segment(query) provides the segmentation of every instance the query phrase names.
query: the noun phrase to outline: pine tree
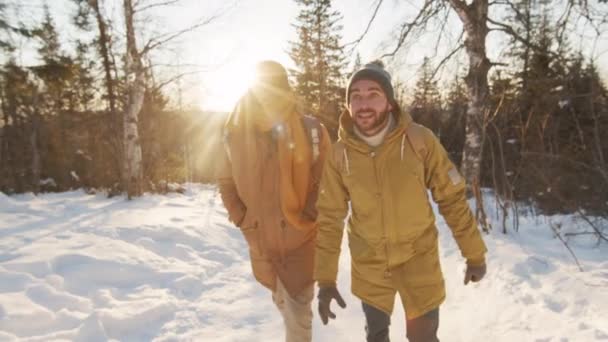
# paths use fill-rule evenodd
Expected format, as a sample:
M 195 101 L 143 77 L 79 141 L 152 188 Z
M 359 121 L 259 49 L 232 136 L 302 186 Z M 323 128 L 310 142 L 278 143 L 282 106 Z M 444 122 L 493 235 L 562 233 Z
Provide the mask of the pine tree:
M 68 55 L 63 52 L 58 32 L 54 21 L 50 13 L 49 7 L 45 4 L 43 19 L 38 28 L 34 30 L 34 35 L 39 43 L 38 52 L 42 64 L 32 68 L 38 79 L 42 81 L 44 88 L 37 97 L 35 106 L 45 115 L 49 116 L 48 123 L 45 128 L 45 134 L 48 138 L 47 145 L 48 150 L 43 153 L 45 157 L 43 164 L 57 184 L 60 189 L 69 188 L 71 183 L 70 178 L 71 164 L 74 152 L 69 141 L 69 127 L 71 118 L 69 114 L 74 112 L 76 105 L 75 96 L 71 83 L 74 79 L 74 62 Z
M 94 42 L 102 62 L 103 69 L 105 93 L 103 97 L 107 102 L 108 109 L 112 116 L 111 122 L 118 122 L 118 111 L 120 110 L 117 99 L 118 80 L 116 79 L 117 69 L 114 59 L 111 41 L 112 43 L 111 30 L 108 21 L 104 16 L 101 0 L 72 0 L 77 6 L 77 11 L 74 16 L 73 20 L 76 26 L 82 30 L 88 32 L 92 31 L 94 20 L 98 32 L 98 36 Z M 119 124 L 112 124 L 117 126 L 113 129 L 118 130 Z
M 468 101 L 465 85 L 461 75 L 456 75 L 449 86 L 445 104 L 446 108 L 444 113 L 445 119 L 443 122 L 441 132 L 441 142 L 448 152 L 450 158 L 455 164 L 460 165 L 464 145 L 467 105 Z
M 350 72 L 349 77 L 351 76 L 358 70 L 362 67 L 362 63 L 360 54 L 358 52 L 355 56 L 351 73 Z
M 432 70 L 432 66 L 428 58 L 425 58 L 420 70 L 419 75 L 414 92 L 414 98 L 411 107 L 411 113 L 414 120 L 432 130 L 435 134 L 440 135 L 442 102 L 440 93 L 437 85 L 437 81 L 433 79 Z
M 103 0 L 72 0 L 77 6 L 77 10 L 73 17 L 74 24 L 81 30 L 87 32 L 94 32 L 96 37 L 93 44 L 98 55 L 102 69 L 100 73 L 103 77 L 102 86 L 100 91 L 101 99 L 105 101 L 106 106 L 103 120 L 99 121 L 100 127 L 93 133 L 103 138 L 103 145 L 95 143 L 97 139 L 91 138 L 90 149 L 96 149 L 97 158 L 93 172 L 93 177 L 100 186 L 111 188 L 113 193 L 121 190 L 117 188 L 122 184 L 121 175 L 123 152 L 123 122 L 120 112 L 124 106 L 124 102 L 119 98 L 118 94 L 124 87 L 124 78 L 119 78 L 117 68 L 115 54 L 112 43 L 113 41 L 111 25 L 104 15 Z
M 73 83 L 77 109 L 80 111 L 89 111 L 95 97 L 96 81 L 93 72 L 96 68 L 96 62 L 91 58 L 90 51 L 91 45 L 78 40 L 76 48 L 76 55 L 74 68 L 75 78 Z
M 5 1 L 0 1 L 0 51 L 12 51 L 15 47 L 10 43 L 9 35 L 11 31 L 11 27 L 6 19 L 5 14 L 7 8 L 7 4 L 3 2 Z
M 579 55 L 568 68 L 564 89 L 555 116 L 555 139 L 559 149 L 560 157 L 566 160 L 576 161 L 579 168 L 572 168 L 573 164 L 567 165 L 559 165 L 562 170 L 560 180 L 563 187 L 568 189 L 571 200 L 576 200 L 577 204 L 586 208 L 595 209 L 602 208 L 604 216 L 608 213 L 608 206 L 602 199 L 608 191 L 608 169 L 607 165 L 608 149 L 608 140 L 605 133 L 608 129 L 608 89 L 604 86 L 594 63 L 585 61 L 583 56 Z
M 1 191 L 10 193 L 14 192 L 19 193 L 27 191 L 37 191 L 32 186 L 33 182 L 32 175 L 37 172 L 32 167 L 33 154 L 29 142 L 32 131 L 31 123 L 32 115 L 31 109 L 33 108 L 32 99 L 34 88 L 28 76 L 28 70 L 18 66 L 12 58 L 2 68 L 0 95 L 3 115 L 3 139 L 2 154 L 3 160 L 2 167 Z
M 337 137 L 338 119 L 344 101 L 343 72 L 345 65 L 345 58 L 343 49 L 340 43 L 342 26 L 340 22 L 342 18 L 338 11 L 332 10 L 330 0 L 295 0 L 301 8 L 295 26 L 298 36 L 296 41 L 291 42 L 290 55 L 298 68 L 291 73 L 295 77 L 297 93 L 304 98 L 308 111 L 323 122 L 332 136 Z

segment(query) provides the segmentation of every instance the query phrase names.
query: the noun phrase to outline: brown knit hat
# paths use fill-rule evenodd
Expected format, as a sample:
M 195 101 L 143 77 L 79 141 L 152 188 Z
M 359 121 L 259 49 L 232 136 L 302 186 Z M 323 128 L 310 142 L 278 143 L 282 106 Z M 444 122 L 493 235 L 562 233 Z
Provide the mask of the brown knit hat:
M 286 70 L 280 63 L 270 60 L 264 60 L 266 61 L 259 62 L 256 66 L 256 83 L 266 86 L 270 86 L 275 87 L 279 89 L 286 90 L 290 90 L 291 88 L 289 84 L 288 77 Z

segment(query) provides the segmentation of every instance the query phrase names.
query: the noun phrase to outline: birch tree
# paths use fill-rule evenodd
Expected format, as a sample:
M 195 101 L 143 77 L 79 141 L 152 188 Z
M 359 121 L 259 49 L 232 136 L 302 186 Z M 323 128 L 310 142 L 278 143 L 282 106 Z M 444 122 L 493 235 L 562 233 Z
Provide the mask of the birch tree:
M 407 49 L 423 33 L 431 27 L 438 28 L 435 46 L 445 45 L 446 35 L 449 30 L 450 17 L 457 17 L 462 27 L 462 33 L 456 41 L 450 43 L 451 46 L 437 65 L 441 68 L 463 49 L 468 59 L 468 68 L 465 80 L 468 98 L 466 117 L 466 135 L 461 170 L 469 186 L 469 195 L 473 194 L 471 189 L 480 186 L 480 171 L 485 125 L 490 112 L 488 74 L 493 66 L 501 64 L 500 61 L 490 61 L 486 48 L 489 33 L 494 31 L 528 46 L 533 50 L 537 48 L 533 42 L 521 35 L 508 24 L 490 16 L 490 8 L 494 9 L 494 13 L 504 13 L 517 10 L 512 1 L 464 0 L 421 0 L 416 3 L 418 10 L 411 18 L 402 22 L 396 29 L 396 37 L 392 51 L 387 52 L 383 57 L 394 57 L 400 51 Z M 602 4 L 595 5 L 585 0 L 565 0 L 558 3 L 563 9 L 563 13 L 559 18 L 557 24 L 560 28 L 558 35 L 563 37 L 572 29 L 572 25 L 587 23 L 598 36 L 603 33 L 601 25 L 606 25 L 606 11 L 599 8 Z M 376 16 L 377 10 L 385 1 L 376 0 L 376 9 L 370 21 L 378 20 Z
M 123 138 L 125 155 L 123 161 L 123 178 L 129 200 L 134 196 L 139 196 L 143 193 L 142 160 L 142 155 L 138 129 L 139 113 L 143 104 L 145 88 L 145 68 L 142 60 L 142 56 L 138 50 L 134 25 L 134 8 L 131 0 L 123 0 L 124 11 L 126 30 L 126 54 L 125 62 L 126 84 L 126 99 L 125 103 L 123 128 L 124 132 Z

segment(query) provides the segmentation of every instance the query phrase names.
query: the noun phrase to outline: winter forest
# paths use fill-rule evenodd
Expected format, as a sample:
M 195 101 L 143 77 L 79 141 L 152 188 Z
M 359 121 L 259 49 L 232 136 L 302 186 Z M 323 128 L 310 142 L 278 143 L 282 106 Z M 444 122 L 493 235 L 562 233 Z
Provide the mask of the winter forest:
M 335 142 L 339 125 L 338 118 L 345 108 L 345 86 L 350 75 L 370 60 L 381 59 L 391 75 L 399 105 L 436 135 L 467 182 L 469 201 L 489 248 L 488 279 L 473 290 L 461 287 L 462 262 L 455 244 L 438 213 L 442 259 L 449 294 L 438 336 L 444 341 L 598 341 L 608 339 L 608 51 L 608 2 L 604 0 L 283 0 L 253 1 L 133 0 L 0 0 L 0 340 L 148 341 L 153 340 L 281 341 L 283 325 L 267 294 L 251 275 L 246 244 L 238 229 L 231 227 L 214 183 L 218 156 L 223 153 L 221 129 L 230 110 L 247 87 L 249 70 L 261 59 L 275 59 L 287 66 L 291 84 L 307 112 L 321 120 Z M 348 310 L 328 326 L 313 322 L 314 341 L 363 341 L 364 320 L 356 297 L 348 296 Z M 349 256 L 342 256 L 339 283 L 342 292 L 349 293 Z M 391 332 L 394 341 L 404 340 L 404 323 L 396 311 Z M 242 42 L 234 37 L 249 32 Z

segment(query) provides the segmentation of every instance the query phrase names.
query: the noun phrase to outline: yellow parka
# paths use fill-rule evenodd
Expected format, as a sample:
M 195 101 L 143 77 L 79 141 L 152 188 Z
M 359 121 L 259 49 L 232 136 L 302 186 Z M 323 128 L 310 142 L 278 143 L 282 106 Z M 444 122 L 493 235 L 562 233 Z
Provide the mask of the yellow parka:
M 337 275 L 344 221 L 351 208 L 347 223 L 349 244 L 352 261 L 352 292 L 362 300 L 388 313 L 392 312 L 395 293 L 400 293 L 409 319 L 419 316 L 439 306 L 446 296 L 439 260 L 437 234 L 434 214 L 428 196 L 428 189 L 451 230 L 463 256 L 470 265 L 484 264 L 486 248 L 466 199 L 465 183 L 438 140 L 430 130 L 414 123 L 408 114 L 396 116 L 397 124 L 379 147 L 371 147 L 354 134 L 352 120 L 347 112 L 340 117 L 339 140 L 334 146 L 325 163 L 317 205 L 318 215 L 318 232 L 314 276 L 320 285 L 335 283 Z M 415 148 L 412 137 L 406 135 L 415 133 L 426 149 L 422 152 Z

